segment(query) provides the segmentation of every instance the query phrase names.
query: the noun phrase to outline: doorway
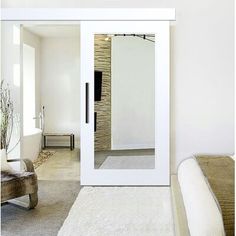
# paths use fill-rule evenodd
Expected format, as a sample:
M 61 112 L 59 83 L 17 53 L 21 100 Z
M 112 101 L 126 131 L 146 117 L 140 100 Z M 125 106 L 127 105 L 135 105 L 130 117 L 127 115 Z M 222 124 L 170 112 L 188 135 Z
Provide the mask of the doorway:
M 80 95 L 77 91 L 80 85 L 80 48 L 79 43 L 80 33 L 79 22 L 70 23 L 64 22 L 24 22 L 21 29 L 22 34 L 23 54 L 22 58 L 23 72 L 23 91 L 23 156 L 30 159 L 34 164 L 39 180 L 46 180 L 59 181 L 67 180 L 80 181 L 80 158 L 79 154 L 80 144 L 80 114 L 79 110 L 80 102 Z M 65 134 L 73 135 L 75 149 L 71 150 L 70 146 L 71 140 Z M 46 146 L 44 142 L 47 133 Z

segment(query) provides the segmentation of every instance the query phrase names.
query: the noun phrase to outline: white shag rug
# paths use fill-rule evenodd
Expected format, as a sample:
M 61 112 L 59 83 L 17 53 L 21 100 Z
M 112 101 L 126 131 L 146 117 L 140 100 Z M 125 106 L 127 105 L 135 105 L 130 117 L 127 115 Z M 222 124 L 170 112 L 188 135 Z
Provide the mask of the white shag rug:
M 146 155 L 144 156 L 108 156 L 101 166 L 100 165 L 100 169 L 154 169 L 155 167 L 155 156 L 153 155 Z
M 69 214 L 59 232 L 58 231 L 58 236 L 174 236 L 174 227 L 172 213 L 171 198 L 170 187 L 84 187 L 80 192 L 69 213 Z

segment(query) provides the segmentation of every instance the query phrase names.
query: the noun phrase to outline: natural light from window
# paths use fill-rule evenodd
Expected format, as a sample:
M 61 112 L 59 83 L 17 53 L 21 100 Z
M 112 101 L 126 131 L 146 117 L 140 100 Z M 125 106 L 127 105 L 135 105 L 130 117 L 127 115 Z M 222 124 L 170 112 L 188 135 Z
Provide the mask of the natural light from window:
M 13 82 L 16 87 L 20 87 L 20 64 L 14 64 L 13 67 Z
M 33 119 L 35 116 L 35 49 L 32 47 L 28 45 L 24 44 L 23 47 L 23 113 L 24 133 L 26 133 L 35 128 L 35 120 Z

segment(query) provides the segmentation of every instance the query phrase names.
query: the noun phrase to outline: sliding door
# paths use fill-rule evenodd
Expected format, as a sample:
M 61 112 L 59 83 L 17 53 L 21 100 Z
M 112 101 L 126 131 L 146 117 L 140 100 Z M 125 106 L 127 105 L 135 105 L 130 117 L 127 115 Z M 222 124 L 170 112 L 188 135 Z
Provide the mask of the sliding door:
M 81 185 L 169 185 L 170 181 L 169 154 L 169 21 L 82 21 L 81 26 Z

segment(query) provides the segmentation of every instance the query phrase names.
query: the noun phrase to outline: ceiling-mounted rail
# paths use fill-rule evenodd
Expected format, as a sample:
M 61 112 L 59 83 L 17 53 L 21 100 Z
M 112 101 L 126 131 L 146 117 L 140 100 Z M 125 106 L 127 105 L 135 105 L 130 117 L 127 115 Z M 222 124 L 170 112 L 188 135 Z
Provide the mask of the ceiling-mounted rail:
M 120 36 L 127 37 L 125 36 L 132 37 L 138 37 L 145 40 L 152 42 L 156 43 L 155 42 L 155 35 L 151 34 L 116 34 L 112 35 L 108 35 L 111 36 Z
M 60 8 L 1 8 L 1 20 L 6 21 L 25 21 L 29 20 L 36 21 L 44 20 L 59 21 L 57 20 L 66 21 L 76 21 L 74 20 L 83 21 L 135 21 L 175 21 L 175 8 L 98 8 Z

